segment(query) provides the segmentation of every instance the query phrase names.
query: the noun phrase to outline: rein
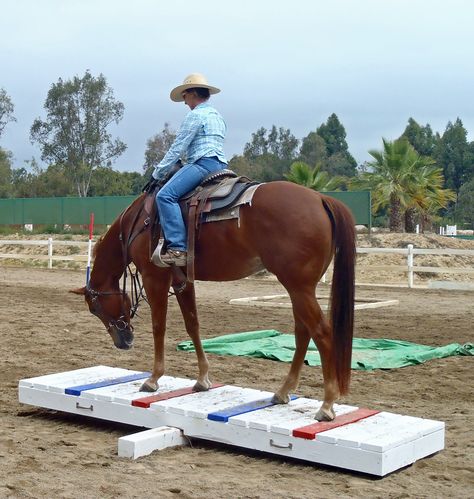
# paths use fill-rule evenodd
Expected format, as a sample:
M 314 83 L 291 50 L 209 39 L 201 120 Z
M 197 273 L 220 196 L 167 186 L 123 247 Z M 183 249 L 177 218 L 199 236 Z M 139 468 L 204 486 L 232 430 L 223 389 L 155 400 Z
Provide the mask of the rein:
M 99 291 L 94 289 L 87 283 L 85 290 L 86 294 L 90 297 L 94 307 L 93 314 L 103 318 L 108 322 L 107 330 L 114 326 L 118 331 L 131 330 L 133 333 L 133 327 L 126 318 L 124 303 L 127 293 L 126 289 L 127 283 L 127 279 L 130 275 L 131 283 L 130 287 L 131 295 L 131 299 L 130 320 L 136 315 L 141 300 L 148 301 L 144 293 L 144 287 L 138 270 L 133 271 L 130 266 L 128 249 L 137 236 L 148 228 L 150 221 L 149 217 L 144 220 L 144 225 L 134 232 L 138 219 L 143 210 L 143 203 L 135 214 L 128 237 L 124 237 L 123 218 L 130 208 L 129 207 L 122 212 L 119 223 L 119 239 L 121 243 L 124 268 L 123 275 L 123 280 L 121 289 L 117 291 Z M 121 316 L 116 320 L 104 313 L 98 297 L 121 295 Z
M 131 281 L 131 287 L 130 285 L 131 292 L 131 308 L 130 317 L 133 318 L 136 314 L 140 303 L 143 299 L 149 305 L 148 299 L 144 293 L 144 287 L 137 269 L 134 273 L 128 264 L 128 266 L 124 273 L 124 280 L 125 282 L 127 269 L 130 275 Z
M 119 239 L 122 244 L 122 253 L 124 266 L 123 281 L 121 295 L 126 296 L 126 286 L 128 274 L 130 275 L 131 283 L 131 307 L 130 318 L 133 318 L 136 314 L 141 300 L 148 301 L 144 293 L 144 287 L 139 274 L 138 270 L 133 271 L 129 265 L 128 250 L 135 238 L 149 227 L 150 221 L 150 217 L 147 217 L 144 221 L 143 226 L 138 229 L 137 231 L 133 232 L 138 219 L 144 208 L 144 204 L 143 202 L 135 214 L 130 231 L 127 238 L 124 237 L 123 228 L 123 218 L 130 208 L 125 209 L 120 218 L 119 225 L 120 228 Z

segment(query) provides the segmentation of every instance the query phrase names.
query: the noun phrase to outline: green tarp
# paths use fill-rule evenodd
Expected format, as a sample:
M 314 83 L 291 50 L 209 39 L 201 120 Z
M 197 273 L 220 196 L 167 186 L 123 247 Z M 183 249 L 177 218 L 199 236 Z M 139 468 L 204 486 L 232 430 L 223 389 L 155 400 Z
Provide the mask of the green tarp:
M 470 343 L 462 345 L 458 343 L 437 347 L 422 345 L 405 341 L 382 339 L 375 340 L 355 338 L 353 342 L 352 369 L 364 370 L 396 368 L 419 364 L 431 359 L 440 358 L 456 355 L 474 355 L 474 344 Z M 295 347 L 294 336 L 273 330 L 264 330 L 225 335 L 218 337 L 203 340 L 203 347 L 206 352 L 224 355 L 258 357 L 287 362 L 291 362 Z M 320 358 L 319 353 L 311 341 L 305 360 L 308 365 L 315 366 L 320 366 Z M 177 348 L 184 351 L 195 351 L 191 341 L 180 342 Z

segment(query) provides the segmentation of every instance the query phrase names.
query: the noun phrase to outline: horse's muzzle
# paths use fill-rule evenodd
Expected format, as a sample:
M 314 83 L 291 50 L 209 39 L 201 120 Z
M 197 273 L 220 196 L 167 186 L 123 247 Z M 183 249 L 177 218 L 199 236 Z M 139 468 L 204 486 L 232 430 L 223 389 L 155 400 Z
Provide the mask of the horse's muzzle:
M 132 348 L 134 339 L 133 327 L 127 324 L 122 321 L 117 321 L 117 323 L 113 323 L 109 324 L 108 331 L 113 340 L 115 346 L 120 349 L 127 350 Z

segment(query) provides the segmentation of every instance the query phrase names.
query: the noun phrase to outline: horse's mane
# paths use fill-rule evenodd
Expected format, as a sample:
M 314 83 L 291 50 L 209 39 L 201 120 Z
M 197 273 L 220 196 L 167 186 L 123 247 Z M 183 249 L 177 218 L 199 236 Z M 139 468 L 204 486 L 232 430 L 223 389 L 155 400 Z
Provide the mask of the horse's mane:
M 93 259 L 95 259 L 97 254 L 98 248 L 102 242 L 104 237 L 104 235 L 101 235 L 94 245 L 93 247 L 92 254 Z
M 120 219 L 127 211 L 135 206 L 138 202 L 143 200 L 144 195 L 143 194 L 139 196 L 131 203 L 131 204 L 122 211 L 114 221 L 107 231 L 99 237 L 95 244 L 94 243 L 92 254 L 93 258 L 95 259 L 97 255 L 97 253 L 104 239 L 107 235 L 109 231 Z

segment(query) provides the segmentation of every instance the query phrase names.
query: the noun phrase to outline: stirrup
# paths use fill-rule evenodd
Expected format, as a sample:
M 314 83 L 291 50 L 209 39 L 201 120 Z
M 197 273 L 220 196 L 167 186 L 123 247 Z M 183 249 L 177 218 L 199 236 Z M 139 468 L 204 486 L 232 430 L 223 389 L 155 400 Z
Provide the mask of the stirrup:
M 161 255 L 162 249 L 164 245 L 164 238 L 160 238 L 158 244 L 153 253 L 151 257 L 151 259 L 152 263 L 159 267 L 165 268 L 169 268 L 169 265 L 161 260 Z

